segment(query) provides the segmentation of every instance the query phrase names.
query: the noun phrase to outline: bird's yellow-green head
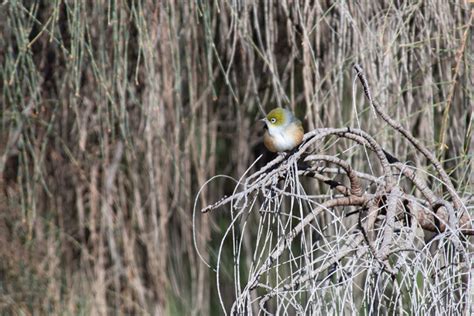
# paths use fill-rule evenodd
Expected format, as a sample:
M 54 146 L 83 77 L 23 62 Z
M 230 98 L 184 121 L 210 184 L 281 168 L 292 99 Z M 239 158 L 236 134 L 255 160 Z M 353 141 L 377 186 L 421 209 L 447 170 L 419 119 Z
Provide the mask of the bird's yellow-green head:
M 268 113 L 268 114 L 264 120 L 268 127 L 282 127 L 292 122 L 295 118 L 292 112 L 286 109 L 282 108 L 279 107 L 274 109 Z
M 304 130 L 301 121 L 295 117 L 291 111 L 280 107 L 272 110 L 268 114 L 263 120 L 266 125 L 266 131 L 264 135 L 264 144 L 267 148 L 269 150 L 273 152 L 281 152 L 294 149 L 297 146 L 302 142 L 304 135 Z

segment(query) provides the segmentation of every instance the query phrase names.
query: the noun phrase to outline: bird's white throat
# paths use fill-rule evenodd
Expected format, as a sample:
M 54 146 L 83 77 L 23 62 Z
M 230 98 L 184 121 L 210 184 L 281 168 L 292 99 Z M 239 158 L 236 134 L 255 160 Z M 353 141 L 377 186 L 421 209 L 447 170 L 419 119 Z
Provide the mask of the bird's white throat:
M 292 134 L 286 127 L 287 126 L 268 126 L 268 132 L 271 137 L 276 150 L 279 151 L 284 151 L 293 149 L 296 145 L 296 141 Z

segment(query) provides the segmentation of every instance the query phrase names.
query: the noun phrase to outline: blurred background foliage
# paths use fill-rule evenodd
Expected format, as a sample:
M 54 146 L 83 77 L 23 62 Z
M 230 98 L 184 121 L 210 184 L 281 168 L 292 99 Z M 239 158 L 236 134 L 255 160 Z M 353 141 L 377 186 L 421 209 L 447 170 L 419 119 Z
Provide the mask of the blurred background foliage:
M 402 161 L 410 160 L 421 169 L 426 163 L 413 155 L 407 143 L 373 116 L 360 91 L 352 93 L 354 77 L 352 66 L 356 61 L 363 66 L 376 100 L 397 120 L 439 156 L 462 195 L 472 194 L 472 53 L 469 30 L 473 18 L 467 1 L 270 1 L 211 0 L 193 1 L 126 1 L 13 0 L 0 2 L 0 172 L 0 312 L 5 313 L 104 314 L 108 313 L 219 314 L 213 274 L 199 261 L 192 243 L 192 210 L 197 192 L 206 180 L 219 173 L 239 178 L 258 155 L 265 152 L 261 143 L 262 127 L 257 121 L 262 115 L 259 106 L 267 111 L 276 106 L 288 106 L 304 120 L 307 131 L 316 127 L 357 126 L 372 134 Z M 225 225 L 228 217 L 197 217 L 198 243 L 207 260 L 215 258 L 213 236 Z M 233 190 L 232 183 L 221 181 L 207 185 L 196 204 L 199 209 Z M 364 171 L 366 161 L 352 161 Z

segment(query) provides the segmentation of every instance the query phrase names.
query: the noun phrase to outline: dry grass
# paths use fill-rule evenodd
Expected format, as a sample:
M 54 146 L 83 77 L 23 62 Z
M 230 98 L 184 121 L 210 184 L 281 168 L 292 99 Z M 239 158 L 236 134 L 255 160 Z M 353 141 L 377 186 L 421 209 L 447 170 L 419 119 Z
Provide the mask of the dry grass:
M 290 106 L 306 123 L 306 129 L 351 127 L 364 130 L 403 162 L 409 162 L 436 195 L 454 203 L 440 177 L 405 137 L 375 118 L 360 89 L 352 89 L 356 79 L 352 66 L 356 61 L 363 66 L 374 96 L 386 113 L 412 134 L 439 160 L 457 194 L 472 214 L 472 53 L 468 28 L 473 16 L 466 2 L 339 2 L 332 4 L 309 1 L 182 1 L 93 1 L 9 1 L 0 2 L 0 173 L 0 312 L 18 314 L 104 314 L 108 313 L 161 314 L 220 314 L 219 297 L 229 311 L 241 288 L 234 281 L 252 274 L 252 257 L 244 257 L 239 270 L 234 270 L 233 256 L 239 244 L 226 244 L 218 251 L 222 237 L 229 225 L 228 213 L 215 216 L 196 216 L 194 223 L 198 247 L 204 260 L 220 267 L 220 280 L 199 258 L 193 245 L 193 204 L 199 189 L 217 173 L 240 179 L 263 150 L 260 143 L 261 127 L 254 122 L 262 115 L 259 106 L 267 111 L 278 105 Z M 352 140 L 342 139 L 335 144 L 325 142 L 319 154 L 334 155 L 340 152 L 353 169 L 368 175 L 380 175 L 380 166 L 354 150 Z M 200 209 L 233 192 L 235 182 L 220 178 L 203 187 L 195 206 Z M 350 241 L 334 213 L 322 212 L 315 225 L 329 229 L 326 245 L 337 248 Z M 254 212 L 243 232 L 239 233 L 247 250 L 273 218 L 271 213 L 260 216 Z M 348 290 L 333 286 L 314 308 L 338 311 Z M 404 261 L 425 277 L 441 268 L 419 256 L 403 255 Z M 315 197 L 328 195 L 327 186 L 319 180 L 305 183 L 305 193 Z M 435 283 L 426 283 L 427 288 L 447 281 L 456 290 L 458 273 L 445 268 Z M 429 241 L 419 238 L 426 255 L 433 244 L 446 245 L 441 233 Z M 367 273 L 378 267 L 375 262 L 348 261 Z M 303 245 L 310 246 L 317 236 L 310 235 Z M 252 173 L 266 163 L 261 160 L 248 172 Z M 298 177 L 292 177 L 293 189 L 300 188 Z M 416 302 L 439 299 L 425 296 Z M 414 276 L 404 286 L 418 282 Z M 464 309 L 465 302 L 451 310 Z M 457 258 L 447 245 L 446 252 Z

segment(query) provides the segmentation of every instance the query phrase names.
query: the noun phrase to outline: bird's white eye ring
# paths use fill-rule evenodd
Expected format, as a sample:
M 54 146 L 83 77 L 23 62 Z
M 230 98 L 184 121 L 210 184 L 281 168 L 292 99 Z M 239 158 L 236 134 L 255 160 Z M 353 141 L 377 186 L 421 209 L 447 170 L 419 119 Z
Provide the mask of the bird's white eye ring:
M 275 118 L 271 118 L 270 122 L 271 120 L 271 123 L 275 124 L 273 123 L 276 123 L 276 119 Z

